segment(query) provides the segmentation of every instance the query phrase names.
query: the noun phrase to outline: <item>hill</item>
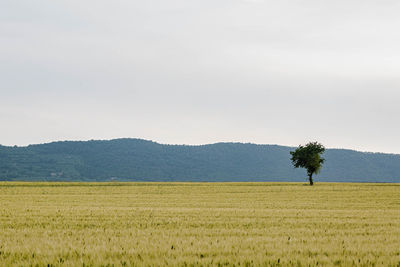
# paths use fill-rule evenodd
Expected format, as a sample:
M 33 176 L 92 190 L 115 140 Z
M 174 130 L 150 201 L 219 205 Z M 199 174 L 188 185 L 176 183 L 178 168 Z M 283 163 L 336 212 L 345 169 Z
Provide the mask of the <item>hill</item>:
M 263 145 L 236 143 L 220 143 L 198 146 L 176 145 L 165 145 L 150 141 L 138 139 L 116 139 L 108 141 L 68 141 L 18 147 L 0 146 L 0 180 L 51 181 L 108 181 L 112 180 L 127 181 L 306 181 L 306 174 L 304 169 L 294 169 L 291 164 L 289 152 L 295 148 L 275 145 Z M 400 155 L 377 153 L 368 153 L 342 149 L 327 149 L 324 155 L 326 161 L 320 174 L 316 176 L 316 181 L 345 182 L 400 182 Z

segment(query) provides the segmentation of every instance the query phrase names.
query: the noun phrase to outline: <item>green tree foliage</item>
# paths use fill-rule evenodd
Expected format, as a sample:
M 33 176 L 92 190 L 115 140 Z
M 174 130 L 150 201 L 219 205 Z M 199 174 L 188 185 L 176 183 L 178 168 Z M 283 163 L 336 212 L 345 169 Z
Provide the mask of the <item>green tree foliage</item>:
M 261 145 L 237 143 L 221 143 L 197 146 L 173 145 L 164 145 L 149 141 L 137 139 L 118 139 L 107 141 L 69 141 L 19 147 L 0 146 L 0 180 L 50 181 L 199 181 L 304 181 L 304 171 L 292 167 L 288 153 L 296 148 L 273 145 Z M 322 170 L 320 180 L 326 182 L 391 182 L 400 183 L 400 155 L 376 153 L 367 153 L 341 149 L 327 149 L 324 154 L 326 161 Z
M 313 185 L 313 181 L 312 177 L 314 173 L 317 174 L 321 169 L 323 163 L 324 163 L 325 159 L 321 157 L 321 154 L 324 153 L 325 149 L 323 145 L 317 142 L 310 142 L 304 146 L 300 145 L 295 151 L 291 151 L 290 154 L 292 155 L 291 159 L 293 164 L 295 168 L 301 167 L 306 169 L 308 174 L 309 178 L 310 185 Z

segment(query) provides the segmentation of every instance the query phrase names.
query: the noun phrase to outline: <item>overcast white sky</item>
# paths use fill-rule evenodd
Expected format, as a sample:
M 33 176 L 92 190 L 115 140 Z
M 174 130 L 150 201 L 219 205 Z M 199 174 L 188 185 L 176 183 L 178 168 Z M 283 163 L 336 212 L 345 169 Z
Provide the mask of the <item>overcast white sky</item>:
M 278 1 L 258 0 L 115 0 L 111 1 L 99 0 L 13 0 L 0 2 L 0 145 L 22 145 L 60 140 L 109 139 L 123 137 L 145 138 L 163 143 L 201 144 L 225 141 L 234 141 L 297 146 L 308 141 L 318 140 L 328 147 L 347 148 L 368 151 L 400 153 L 400 0 L 355 0 L 351 1 L 283 0 Z

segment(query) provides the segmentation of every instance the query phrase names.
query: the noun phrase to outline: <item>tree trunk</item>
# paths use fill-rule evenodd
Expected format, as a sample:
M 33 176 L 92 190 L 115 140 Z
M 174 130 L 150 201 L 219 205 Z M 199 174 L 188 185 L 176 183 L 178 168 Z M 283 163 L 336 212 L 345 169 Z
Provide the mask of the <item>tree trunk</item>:
M 314 185 L 313 184 L 312 174 L 310 174 L 309 177 L 310 186 Z

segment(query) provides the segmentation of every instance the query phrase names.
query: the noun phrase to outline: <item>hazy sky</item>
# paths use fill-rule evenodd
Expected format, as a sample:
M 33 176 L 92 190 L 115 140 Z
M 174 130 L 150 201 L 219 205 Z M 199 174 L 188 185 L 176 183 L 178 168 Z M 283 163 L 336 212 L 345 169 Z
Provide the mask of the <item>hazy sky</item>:
M 96 0 L 13 0 L 0 2 L 0 145 L 22 145 L 60 140 L 108 139 L 122 137 L 134 137 L 148 139 L 163 143 L 200 144 L 224 141 L 236 141 L 269 144 L 298 145 L 315 139 L 328 146 L 361 150 L 400 153 L 400 1 L 378 0 L 331 1 L 303 0 L 196 0 L 116 0 L 112 1 Z

